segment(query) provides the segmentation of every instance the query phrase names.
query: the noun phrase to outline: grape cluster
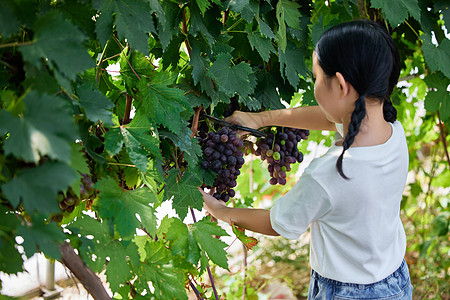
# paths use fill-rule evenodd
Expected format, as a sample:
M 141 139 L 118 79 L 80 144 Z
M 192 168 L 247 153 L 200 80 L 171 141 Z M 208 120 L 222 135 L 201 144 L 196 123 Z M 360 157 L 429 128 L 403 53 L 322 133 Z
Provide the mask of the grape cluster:
M 261 156 L 261 160 L 266 160 L 268 164 L 268 170 L 271 176 L 270 183 L 272 185 L 280 184 L 285 186 L 286 182 L 286 173 L 291 170 L 291 164 L 303 161 L 303 154 L 298 150 L 297 145 L 300 140 L 308 138 L 309 132 L 308 130 L 288 128 L 289 127 L 276 127 L 276 131 L 269 132 L 265 138 L 259 139 L 256 143 L 257 148 L 254 155 Z
M 94 184 L 91 179 L 89 175 L 83 173 L 82 176 L 80 186 L 80 197 L 78 197 L 70 187 L 66 193 L 60 191 L 57 195 L 57 201 L 62 213 L 52 216 L 52 220 L 58 222 L 62 221 L 63 216 L 67 216 L 71 214 L 77 205 L 79 205 L 81 201 L 85 199 L 89 199 L 94 192 Z
M 231 198 L 235 196 L 235 191 L 232 189 L 237 185 L 236 180 L 244 163 L 243 152 L 239 150 L 243 145 L 243 141 L 236 136 L 236 132 L 227 127 L 222 127 L 218 132 L 209 132 L 205 138 L 200 140 L 200 144 L 202 147 L 204 159 L 201 163 L 202 168 L 211 170 L 217 173 L 213 186 L 216 192 L 212 195 L 217 199 L 226 202 Z M 206 188 L 212 189 L 211 185 Z

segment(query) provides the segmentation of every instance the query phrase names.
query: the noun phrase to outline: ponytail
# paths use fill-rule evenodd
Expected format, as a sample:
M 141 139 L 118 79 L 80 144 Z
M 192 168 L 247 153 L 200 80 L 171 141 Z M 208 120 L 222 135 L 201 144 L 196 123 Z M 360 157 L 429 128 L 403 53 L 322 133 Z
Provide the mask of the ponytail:
M 355 138 L 359 131 L 360 126 L 362 121 L 366 116 L 365 95 L 360 95 L 355 103 L 355 108 L 351 116 L 351 121 L 349 125 L 348 131 L 343 142 L 343 150 L 339 157 L 337 161 L 336 166 L 338 172 L 343 178 L 348 180 L 349 178 L 344 174 L 342 165 L 344 153 L 353 143 Z

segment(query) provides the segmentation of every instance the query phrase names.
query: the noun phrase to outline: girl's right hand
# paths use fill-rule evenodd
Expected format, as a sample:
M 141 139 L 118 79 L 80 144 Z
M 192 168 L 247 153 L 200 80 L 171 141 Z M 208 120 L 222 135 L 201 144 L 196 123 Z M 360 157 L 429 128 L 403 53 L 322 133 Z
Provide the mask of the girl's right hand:
M 232 115 L 226 118 L 225 121 L 234 124 L 251 128 L 256 130 L 264 126 L 265 126 L 262 116 L 258 113 L 254 113 L 238 111 L 235 111 Z M 246 132 L 240 132 L 240 134 L 244 134 Z

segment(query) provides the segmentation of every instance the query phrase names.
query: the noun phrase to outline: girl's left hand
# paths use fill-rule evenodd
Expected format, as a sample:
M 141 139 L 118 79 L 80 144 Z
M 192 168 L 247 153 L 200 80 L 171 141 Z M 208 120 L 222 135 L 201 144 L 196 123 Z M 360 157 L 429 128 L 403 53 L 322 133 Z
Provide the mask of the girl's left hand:
M 204 209 L 208 211 L 212 216 L 216 217 L 216 212 L 221 209 L 225 207 L 227 207 L 224 201 L 220 201 L 215 198 L 210 194 L 209 194 L 204 191 L 199 186 L 198 190 L 202 193 L 204 201 Z

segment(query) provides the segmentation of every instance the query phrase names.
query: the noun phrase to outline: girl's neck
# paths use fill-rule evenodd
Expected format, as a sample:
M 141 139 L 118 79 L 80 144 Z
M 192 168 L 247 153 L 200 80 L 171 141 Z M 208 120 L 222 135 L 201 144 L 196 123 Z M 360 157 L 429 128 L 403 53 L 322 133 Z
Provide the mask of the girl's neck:
M 359 131 L 350 147 L 363 147 L 379 145 L 385 143 L 391 136 L 392 132 L 392 128 L 388 122 L 384 120 L 383 111 L 383 105 L 378 101 L 372 101 L 368 99 L 366 102 L 366 116 L 363 120 L 359 129 Z M 351 115 L 343 121 L 344 130 L 344 138 L 347 133 Z M 342 140 L 336 144 L 338 145 L 342 145 Z

